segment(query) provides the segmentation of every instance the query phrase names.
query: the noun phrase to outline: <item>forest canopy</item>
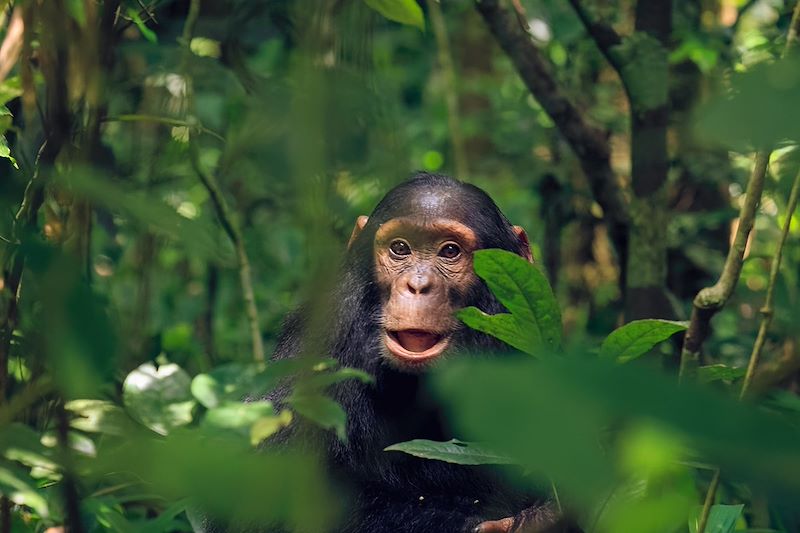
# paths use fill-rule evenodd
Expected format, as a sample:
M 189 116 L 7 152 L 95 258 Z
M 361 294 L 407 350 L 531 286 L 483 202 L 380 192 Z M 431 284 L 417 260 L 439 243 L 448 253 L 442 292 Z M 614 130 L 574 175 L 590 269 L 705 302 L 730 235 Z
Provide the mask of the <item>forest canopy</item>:
M 272 450 L 262 443 L 295 423 L 308 423 L 345 440 L 348 415 L 330 394 L 331 387 L 351 379 L 370 384 L 372 375 L 337 363 L 317 339 L 334 324 L 325 312 L 355 220 L 416 171 L 447 174 L 484 189 L 512 222 L 526 228 L 535 261 L 494 250 L 477 252 L 474 271 L 509 312 L 493 317 L 469 307 L 456 314 L 466 326 L 500 339 L 520 354 L 507 360 L 457 357 L 431 372 L 429 388 L 458 434 L 451 442 L 416 440 L 396 443 L 385 452 L 469 465 L 502 464 L 515 484 L 540 491 L 589 533 L 800 532 L 800 219 L 795 212 L 800 186 L 800 2 L 779 0 L 5 0 L 0 7 L 0 532 L 199 532 L 198 510 L 301 532 L 338 531 L 347 505 L 312 450 Z M 271 362 L 285 317 L 300 306 L 308 311 L 311 332 L 303 358 Z M 292 376 L 297 382 L 283 409 L 263 398 Z

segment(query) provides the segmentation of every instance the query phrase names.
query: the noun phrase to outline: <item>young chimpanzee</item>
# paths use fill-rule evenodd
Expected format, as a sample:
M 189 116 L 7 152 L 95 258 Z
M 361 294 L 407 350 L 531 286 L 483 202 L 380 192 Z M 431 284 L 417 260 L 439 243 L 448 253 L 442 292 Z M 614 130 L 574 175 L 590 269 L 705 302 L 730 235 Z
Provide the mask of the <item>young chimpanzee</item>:
M 421 383 L 427 367 L 456 351 L 505 351 L 501 342 L 465 327 L 453 316 L 456 310 L 473 305 L 488 313 L 505 312 L 472 269 L 473 252 L 491 247 L 511 251 L 531 260 L 531 251 L 524 229 L 511 225 L 489 196 L 479 188 L 442 175 L 420 173 L 388 192 L 369 217 L 359 217 L 351 236 L 337 292 L 329 351 L 342 365 L 362 369 L 374 376 L 372 385 L 353 380 L 338 384 L 331 393 L 347 413 L 347 441 L 341 441 L 329 432 L 311 432 L 327 458 L 333 476 L 352 489 L 354 504 L 340 530 L 347 533 L 506 533 L 535 531 L 556 519 L 549 506 L 507 487 L 488 469 L 420 459 L 400 453 L 383 451 L 387 445 L 416 438 L 446 440 L 453 437 Z M 301 352 L 305 333 L 302 312 L 288 320 L 274 358 L 288 358 Z M 278 404 L 284 391 L 270 398 Z

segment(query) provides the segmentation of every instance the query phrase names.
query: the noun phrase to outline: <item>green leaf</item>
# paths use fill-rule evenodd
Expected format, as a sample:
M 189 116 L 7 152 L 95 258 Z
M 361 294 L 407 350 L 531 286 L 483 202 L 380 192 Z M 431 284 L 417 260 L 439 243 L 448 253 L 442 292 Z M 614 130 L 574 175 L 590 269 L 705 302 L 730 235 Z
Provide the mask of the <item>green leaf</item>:
M 796 104 L 800 95 L 800 55 L 795 53 L 777 61 L 762 61 L 743 72 L 733 72 L 714 97 L 710 98 L 698 108 L 696 113 L 697 131 L 706 141 L 721 142 L 736 151 L 749 151 L 754 148 L 771 147 L 786 140 L 799 141 L 800 137 L 800 109 Z
M 399 451 L 418 457 L 465 465 L 502 464 L 510 464 L 514 462 L 509 458 L 475 444 L 453 439 L 443 442 L 419 439 L 394 444 L 385 448 L 384 451 Z
M 221 47 L 219 41 L 203 37 L 194 37 L 190 43 L 190 50 L 196 55 L 202 57 L 206 57 L 219 58 L 221 55 Z
M 459 311 L 456 316 L 472 329 L 488 334 L 525 353 L 535 354 L 536 348 L 540 343 L 540 338 L 531 335 L 531 330 L 525 330 L 514 316 L 510 314 L 489 315 L 474 307 L 470 307 Z
M 57 466 L 53 459 L 51 451 L 42 443 L 39 434 L 27 425 L 16 423 L 12 423 L 0 429 L 0 453 L 7 459 L 19 462 L 27 466 L 41 468 L 51 471 L 57 470 Z
M 705 528 L 705 533 L 730 533 L 734 531 L 737 522 L 743 510 L 744 505 L 718 505 L 711 506 L 708 521 Z M 698 506 L 695 516 L 689 520 L 689 525 L 690 533 L 696 533 L 698 525 L 700 510 Z
M 740 367 L 733 367 L 722 364 L 716 364 L 701 367 L 697 369 L 697 378 L 700 382 L 707 383 L 718 381 L 732 381 L 744 376 L 746 372 L 746 368 Z
M 157 433 L 165 435 L 172 429 L 192 422 L 192 410 L 195 404 L 190 391 L 191 380 L 187 373 L 175 364 L 162 365 L 157 368 L 151 363 L 145 363 L 130 373 L 123 382 L 123 400 L 126 407 L 136 419 Z
M 0 83 L 0 105 L 4 106 L 11 100 L 22 95 L 23 91 L 20 76 L 13 76 Z
M 334 384 L 351 379 L 356 379 L 364 383 L 372 383 L 374 380 L 371 375 L 359 369 L 345 367 L 331 372 L 319 372 L 307 378 L 302 382 L 302 386 L 311 388 L 322 389 Z
M 203 426 L 210 429 L 219 429 L 237 433 L 249 438 L 251 433 L 251 427 L 260 419 L 273 416 L 275 412 L 272 403 L 268 401 L 257 401 L 253 402 L 227 402 L 208 411 L 203 419 Z
M 10 148 L 3 132 L 0 132 L 0 158 L 5 158 L 9 160 L 15 169 L 20 169 L 16 160 L 11 154 Z M 11 114 L 6 115 L 3 111 L 9 111 L 4 106 L 0 106 L 0 116 L 8 116 Z M 5 128 L 2 129 L 5 131 Z
M 250 442 L 254 447 L 271 436 L 281 429 L 287 426 L 292 422 L 293 418 L 291 411 L 287 410 L 283 410 L 279 415 L 264 417 L 259 419 L 251 426 L 250 433 Z
M 76 416 L 70 420 L 71 427 L 78 430 L 93 433 L 102 433 L 112 435 L 123 435 L 130 426 L 130 420 L 126 414 L 119 406 L 107 401 L 87 399 L 80 399 L 67 402 L 64 407 Z
M 620 362 L 627 362 L 637 358 L 646 353 L 656 345 L 680 331 L 684 331 L 688 328 L 687 323 L 655 319 L 633 321 L 613 331 L 603 342 L 600 349 L 600 356 L 604 358 L 612 358 Z
M 338 403 L 327 397 L 315 394 L 293 394 L 289 397 L 288 402 L 295 411 L 302 416 L 314 422 L 325 429 L 333 429 L 341 440 L 346 440 L 346 413 Z
M 425 27 L 425 22 L 422 10 L 415 0 L 364 0 L 367 5 L 388 19 L 402 24 L 414 26 L 424 31 Z
M 476 274 L 483 279 L 491 291 L 506 308 L 510 314 L 487 315 L 476 308 L 466 308 L 456 315 L 470 327 L 491 335 L 524 352 L 536 355 L 543 347 L 553 350 L 560 348 L 562 327 L 559 307 L 547 280 L 538 268 L 517 254 L 502 250 L 481 250 L 474 254 L 474 266 Z
M 31 508 L 41 516 L 46 516 L 49 514 L 46 500 L 36 489 L 36 483 L 24 470 L 9 462 L 0 462 L 0 493 L 6 496 L 13 502 L 19 505 L 23 505 Z

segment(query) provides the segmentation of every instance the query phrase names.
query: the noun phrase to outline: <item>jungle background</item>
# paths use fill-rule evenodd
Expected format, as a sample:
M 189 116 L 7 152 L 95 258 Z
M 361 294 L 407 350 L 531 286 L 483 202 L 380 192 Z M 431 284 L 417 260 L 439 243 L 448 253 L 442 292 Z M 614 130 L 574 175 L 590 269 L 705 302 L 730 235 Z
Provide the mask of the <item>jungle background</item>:
M 527 365 L 444 368 L 435 382 L 442 400 L 470 442 L 496 438 L 528 483 L 538 486 L 591 532 L 800 531 L 800 367 L 799 328 L 800 220 L 796 215 L 800 129 L 800 61 L 793 53 L 800 9 L 790 0 L 202 0 L 5 0 L 0 18 L 0 189 L 0 531 L 192 531 L 193 507 L 311 532 L 334 530 L 343 510 L 341 499 L 313 457 L 254 451 L 259 443 L 300 416 L 342 434 L 345 414 L 323 392 L 339 379 L 370 379 L 313 354 L 298 366 L 308 373 L 290 411 L 276 412 L 268 402 L 240 403 L 244 396 L 268 391 L 289 369 L 266 364 L 286 313 L 329 292 L 355 218 L 369 212 L 388 189 L 418 170 L 450 174 L 485 188 L 512 222 L 528 229 L 536 265 L 553 288 L 564 326 L 559 356 Z M 433 442 L 418 455 L 459 461 Z M 642 322 L 603 341 L 615 328 L 640 319 L 670 320 Z

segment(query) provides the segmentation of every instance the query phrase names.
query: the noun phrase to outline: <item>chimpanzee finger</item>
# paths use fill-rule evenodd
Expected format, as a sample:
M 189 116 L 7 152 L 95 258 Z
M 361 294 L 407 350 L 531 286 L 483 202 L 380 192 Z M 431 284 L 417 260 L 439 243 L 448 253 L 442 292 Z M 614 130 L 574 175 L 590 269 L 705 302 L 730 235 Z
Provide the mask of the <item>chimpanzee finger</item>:
M 487 521 L 481 523 L 473 529 L 473 533 L 511 533 L 514 526 L 514 517 L 508 517 L 499 520 Z

